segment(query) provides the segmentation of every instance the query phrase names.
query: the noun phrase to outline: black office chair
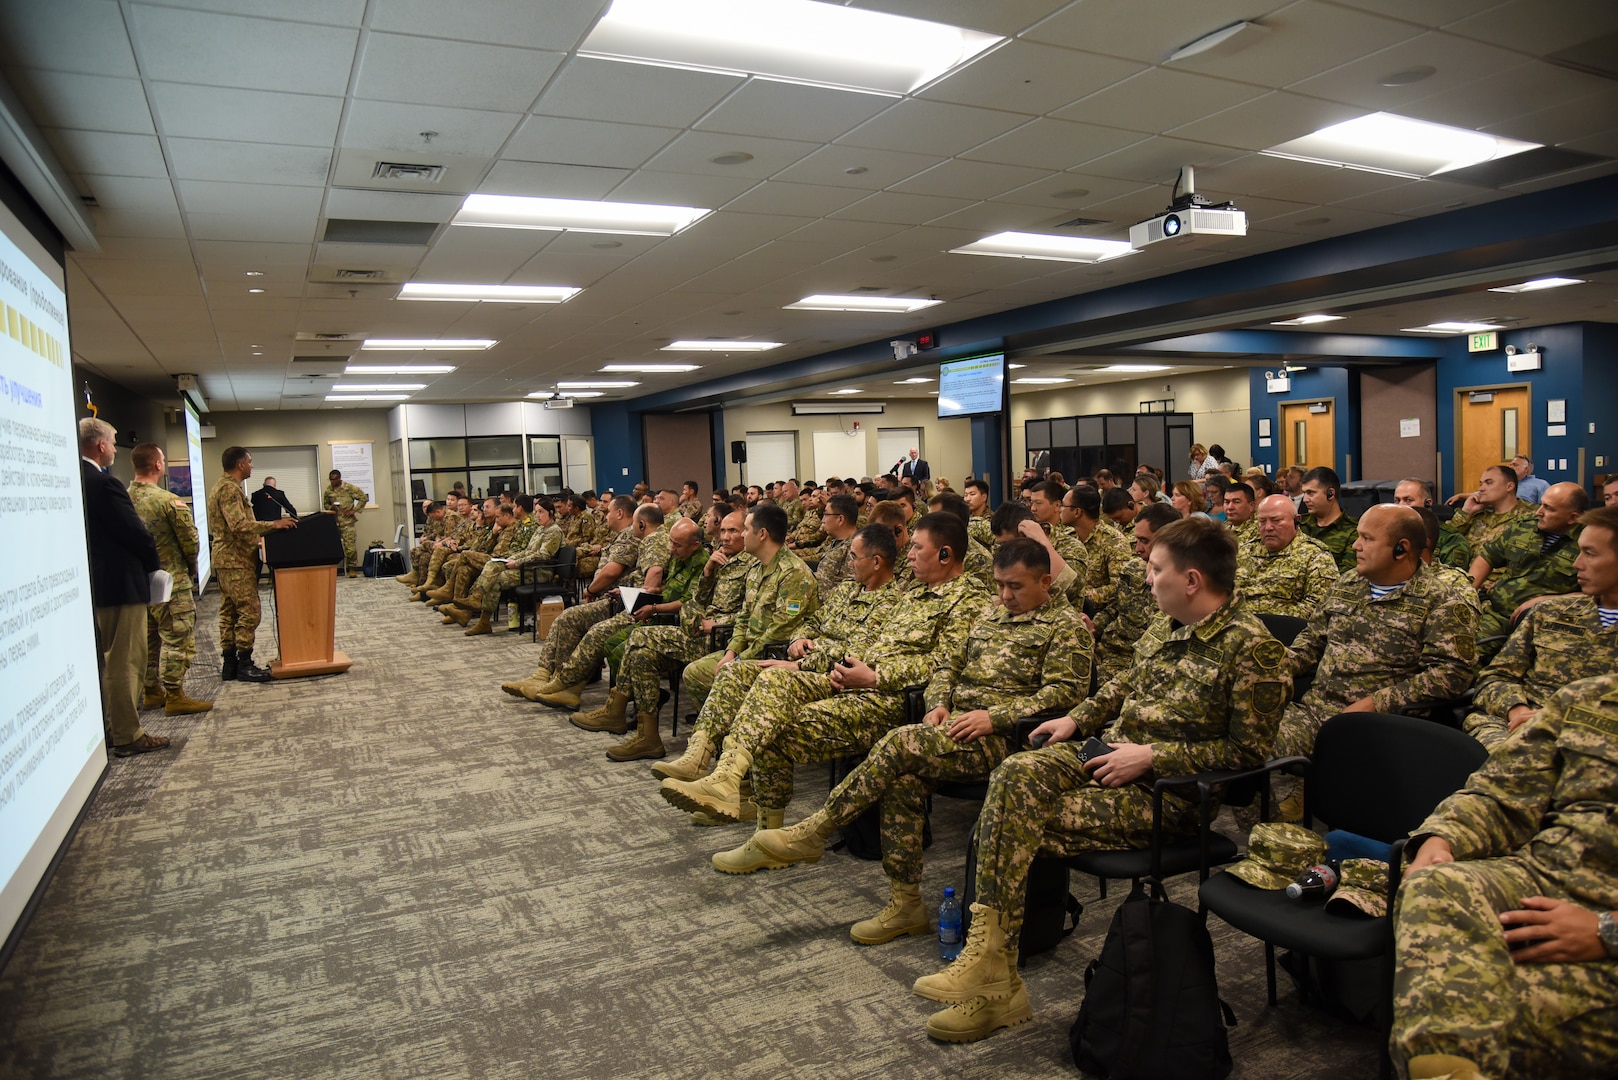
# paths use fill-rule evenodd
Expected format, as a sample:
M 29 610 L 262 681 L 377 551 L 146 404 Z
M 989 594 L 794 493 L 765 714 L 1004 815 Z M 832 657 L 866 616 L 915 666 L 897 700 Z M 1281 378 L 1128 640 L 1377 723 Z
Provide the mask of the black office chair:
M 1307 625 L 1307 620 L 1295 616 L 1260 614 L 1259 617 L 1271 634 L 1283 644 L 1290 647 L 1296 637 Z
M 1404 840 L 1442 800 L 1463 786 L 1470 774 L 1488 758 L 1488 751 L 1468 735 L 1421 719 L 1378 713 L 1342 713 L 1327 720 L 1316 737 L 1312 759 L 1288 758 L 1267 765 L 1305 774 L 1305 822 L 1317 815 L 1331 827 L 1392 845 L 1387 900 L 1390 913 L 1399 884 Z M 1386 990 L 1391 1000 L 1393 973 L 1393 919 L 1337 914 L 1318 904 L 1300 904 L 1279 891 L 1259 890 L 1226 873 L 1205 880 L 1198 891 L 1202 907 L 1236 928 L 1264 941 L 1269 1005 L 1276 1005 L 1275 951 L 1277 947 L 1320 958 L 1344 961 L 1384 958 Z
M 673 705 L 673 715 L 671 723 L 671 736 L 677 736 L 680 713 L 680 696 L 686 664 L 677 664 L 668 675 L 669 692 Z M 735 626 L 718 626 L 709 635 L 710 651 L 725 650 L 734 634 Z
M 538 607 L 547 597 L 560 597 L 565 608 L 577 604 L 577 549 L 569 544 L 559 548 L 554 559 L 526 564 L 520 568 L 519 584 L 511 591 L 512 600 L 517 604 L 520 618 L 531 620 L 533 640 L 537 641 L 538 621 Z M 550 575 L 548 582 L 539 580 L 541 572 Z

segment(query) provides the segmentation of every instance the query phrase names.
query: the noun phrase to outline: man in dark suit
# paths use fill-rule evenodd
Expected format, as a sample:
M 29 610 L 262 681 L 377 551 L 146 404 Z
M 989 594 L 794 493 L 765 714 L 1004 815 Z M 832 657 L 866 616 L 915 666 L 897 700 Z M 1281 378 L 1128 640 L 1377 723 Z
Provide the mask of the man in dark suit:
M 250 500 L 254 518 L 260 521 L 275 521 L 281 519 L 283 511 L 294 520 L 298 519 L 297 511 L 285 494 L 280 492 L 273 476 L 265 477 L 262 487 L 253 493 Z M 263 569 L 262 557 L 255 552 L 254 558 L 255 582 L 262 576 Z
M 919 458 L 919 449 L 914 447 L 909 450 L 908 457 L 896 464 L 889 474 L 901 478 L 908 477 L 912 479 L 918 488 L 924 482 L 930 480 L 930 470 L 927 460 Z
M 106 473 L 116 457 L 115 429 L 97 418 L 83 418 L 78 424 L 91 576 L 91 590 L 100 659 L 104 721 L 115 757 L 126 757 L 169 747 L 169 739 L 144 733 L 137 716 L 147 660 L 147 607 L 150 600 L 150 575 L 160 567 L 156 544 L 137 514 L 123 483 Z

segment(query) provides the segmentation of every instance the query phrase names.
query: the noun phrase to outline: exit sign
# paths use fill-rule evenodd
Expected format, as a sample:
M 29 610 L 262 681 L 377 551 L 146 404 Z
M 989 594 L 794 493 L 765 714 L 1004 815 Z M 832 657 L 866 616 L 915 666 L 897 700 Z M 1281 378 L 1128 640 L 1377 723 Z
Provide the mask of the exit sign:
M 1468 352 L 1483 352 L 1498 349 L 1498 337 L 1496 331 L 1470 334 L 1468 340 Z

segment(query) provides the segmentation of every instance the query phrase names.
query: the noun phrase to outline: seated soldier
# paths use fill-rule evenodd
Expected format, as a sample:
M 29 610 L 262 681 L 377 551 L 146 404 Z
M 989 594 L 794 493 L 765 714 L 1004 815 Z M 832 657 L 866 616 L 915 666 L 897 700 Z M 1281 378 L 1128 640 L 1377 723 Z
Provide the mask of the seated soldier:
M 1463 728 L 1492 750 L 1540 711 L 1554 693 L 1569 682 L 1618 670 L 1618 507 L 1605 507 L 1585 513 L 1578 541 L 1577 578 L 1582 596 L 1548 598 L 1530 608 L 1507 642 L 1476 681 L 1475 710 L 1465 720 Z
M 1244 482 L 1229 485 L 1224 492 L 1224 511 L 1226 524 L 1240 544 L 1258 540 L 1257 522 L 1255 516 L 1257 505 L 1254 489 Z
M 422 532 L 410 553 L 411 571 L 396 576 L 395 581 L 414 587 L 421 583 L 421 573 L 428 564 L 438 540 L 445 535 L 448 509 L 444 503 L 428 501 L 423 507 L 425 521 Z
M 1484 469 L 1476 492 L 1464 492 L 1451 497 L 1447 503 L 1462 502 L 1462 507 L 1443 527 L 1455 533 L 1465 541 L 1473 558 L 1517 520 L 1533 517 L 1534 505 L 1517 497 L 1518 477 L 1508 465 L 1496 465 Z M 1490 576 L 1496 580 L 1501 571 L 1497 568 Z
M 1267 496 L 1256 511 L 1257 539 L 1238 547 L 1238 586 L 1254 613 L 1309 619 L 1340 576 L 1335 559 L 1318 541 L 1299 532 L 1293 502 L 1286 495 Z
M 966 481 L 963 488 L 962 496 L 966 502 L 970 515 L 968 526 L 969 537 L 987 549 L 992 549 L 994 545 L 993 536 L 990 526 L 990 487 L 986 481 L 974 478 Z
M 913 583 L 910 565 L 904 554 L 908 549 L 910 541 L 910 531 L 909 518 L 902 503 L 892 500 L 884 500 L 876 503 L 871 509 L 869 523 L 882 525 L 890 529 L 895 539 L 896 549 L 901 554 L 894 569 L 894 576 L 902 587 Z
M 704 563 L 693 595 L 680 604 L 678 626 L 646 625 L 633 628 L 626 645 L 617 682 L 602 709 L 574 716 L 573 723 L 580 728 L 625 733 L 629 714 L 636 716 L 637 728 L 630 738 L 605 751 L 609 760 L 624 761 L 665 757 L 657 719 L 662 700 L 658 681 L 683 666 L 715 653 L 714 646 L 717 634 L 728 635 L 743 612 L 748 573 L 758 563 L 745 550 L 744 513 L 735 511 L 725 517 L 719 545 Z
M 1441 564 L 1465 570 L 1469 568 L 1471 561 L 1470 547 L 1465 539 L 1452 529 L 1442 529 L 1439 537 L 1435 544 L 1435 557 Z M 1434 504 L 1433 487 L 1428 481 L 1415 477 L 1410 477 L 1396 483 L 1393 502 L 1397 505 L 1408 506 L 1419 511 L 1425 509 L 1430 511 Z
M 1128 540 L 1132 535 L 1132 526 L 1138 509 L 1134 499 L 1125 487 L 1115 487 L 1104 492 L 1102 496 L 1102 506 L 1104 518 Z
M 1475 671 L 1477 610 L 1420 561 L 1427 535 L 1419 515 L 1409 508 L 1381 504 L 1371 507 L 1357 524 L 1356 569 L 1342 575 L 1294 641 L 1286 660 L 1293 679 L 1312 673 L 1314 682 L 1300 700 L 1287 707 L 1276 742 L 1277 756 L 1310 755 L 1320 725 L 1340 712 L 1392 712 L 1419 701 L 1453 699 L 1470 687 Z M 1301 816 L 1301 804 L 1288 804 L 1282 816 Z
M 694 781 L 666 780 L 659 791 L 674 806 L 733 820 L 740 818 L 740 782 L 751 768 L 759 828 L 779 828 L 793 789 L 794 765 L 865 752 L 883 734 L 902 720 L 905 688 L 926 682 L 936 655 L 946 655 L 957 647 L 971 625 L 969 614 L 986 596 L 973 579 L 964 575 L 961 554 L 967 543 L 965 526 L 952 514 L 928 514 L 912 538 L 909 556 L 916 582 L 875 618 L 868 618 L 834 650 L 822 650 L 821 671 L 792 670 L 792 662 L 774 665 L 757 676 L 727 736 L 723 754 L 710 775 Z M 715 856 L 715 869 L 739 872 L 761 855 L 750 841 L 741 848 Z
M 561 545 L 562 531 L 554 524 L 553 506 L 547 498 L 531 498 L 533 529 L 523 546 L 513 545 L 504 558 L 490 558 L 465 597 L 454 600 L 446 612 L 457 622 L 466 626 L 475 610 L 479 619 L 465 630 L 467 637 L 492 633 L 492 616 L 504 591 L 515 588 L 520 582 L 523 566 L 551 563 Z M 543 571 L 540 580 L 549 580 L 550 571 Z M 513 630 L 517 613 L 512 610 Z
M 1097 614 L 1111 605 L 1115 596 L 1118 576 L 1135 557 L 1132 546 L 1113 530 L 1101 527 L 1101 496 L 1093 487 L 1075 486 L 1064 494 L 1061 506 L 1061 521 L 1085 547 L 1088 566 L 1088 576 L 1083 596 Z
M 993 590 L 993 557 L 989 546 L 982 545 L 970 536 L 971 514 L 965 498 L 952 491 L 942 491 L 930 497 L 927 504 L 930 512 L 946 512 L 958 517 L 968 529 L 968 536 L 963 564 L 965 573 L 977 580 L 987 590 Z
M 829 498 L 821 517 L 825 540 L 818 550 L 818 563 L 815 573 L 819 589 L 823 595 L 850 576 L 850 543 L 858 528 L 858 506 L 853 498 L 844 493 Z
M 693 520 L 699 520 L 704 512 L 699 496 L 699 484 L 694 480 L 686 480 L 682 485 L 677 510 L 679 514 Z
M 1114 603 L 1095 615 L 1095 663 L 1098 681 L 1103 684 L 1133 664 L 1135 648 L 1158 613 L 1147 582 L 1147 562 L 1156 533 L 1168 524 L 1182 519 L 1178 510 L 1168 504 L 1153 502 L 1142 509 L 1132 527 L 1136 540 L 1133 560 L 1119 570 Z
M 1427 534 L 1427 542 L 1422 554 L 1422 560 L 1427 569 L 1462 595 L 1482 614 L 1482 606 L 1470 577 L 1466 571 L 1439 561 L 1437 551 L 1444 531 L 1434 512 L 1426 506 L 1411 507 L 1421 518 Z
M 1300 532 L 1320 542 L 1334 558 L 1340 573 L 1352 570 L 1356 564 L 1355 547 L 1357 521 L 1342 510 L 1338 500 L 1338 492 L 1341 485 L 1338 475 L 1332 468 L 1322 466 L 1311 469 L 1304 475 L 1301 493 L 1304 506 L 1308 512 L 1298 526 Z
M 1136 663 L 1065 717 L 1043 723 L 1035 732 L 1051 739 L 1045 748 L 1010 756 L 994 771 L 977 827 L 976 902 L 966 943 L 957 959 L 944 971 L 918 979 L 912 989 L 924 997 L 951 1005 L 928 1019 L 927 1034 L 943 1041 L 972 1041 L 1030 1018 L 1030 1006 L 1017 970 L 1017 947 L 1029 868 L 1036 854 L 1073 855 L 1091 851 L 1146 847 L 1153 833 L 1151 779 L 1257 766 L 1269 756 L 1282 707 L 1290 692 L 1284 649 L 1235 595 L 1235 542 L 1218 522 L 1198 518 L 1170 523 L 1156 533 L 1149 560 L 1150 587 L 1161 612 L 1137 650 Z M 1166 836 L 1194 837 L 1199 817 L 1196 804 L 1171 795 L 1164 799 L 1162 823 Z M 1085 738 L 1099 735 L 1113 750 L 1081 765 L 1077 752 Z
M 1414 831 L 1404 853 L 1411 860 L 1396 902 L 1392 1054 L 1411 1078 L 1593 1077 L 1618 1075 L 1618 851 L 1613 842 L 1613 822 L 1618 819 L 1618 773 L 1614 750 L 1618 719 L 1618 674 L 1609 673 L 1570 684 L 1552 696 L 1538 713 Z
M 859 944 L 880 944 L 906 934 L 925 934 L 931 926 L 920 892 L 927 804 L 938 781 L 982 782 L 1009 753 L 1016 721 L 1052 707 L 1073 707 L 1084 697 L 1090 682 L 1090 634 L 1060 592 L 1053 593 L 1048 550 L 1031 539 L 1017 538 L 997 547 L 994 572 L 1000 602 L 981 608 L 962 647 L 937 665 L 924 693 L 928 710 L 921 723 L 896 728 L 879 739 L 867 758 L 834 789 L 821 809 L 792 828 L 761 832 L 753 838 L 764 858 L 755 869 L 818 861 L 831 834 L 880 802 L 883 867 L 891 886 L 892 900 L 877 917 L 853 925 L 850 936 Z
M 807 561 L 815 561 L 818 557 L 818 550 L 826 536 L 822 518 L 824 507 L 824 497 L 818 489 L 810 488 L 803 491 L 798 499 L 804 514 L 795 527 L 789 531 L 787 546 Z
M 511 515 L 509 519 L 497 510 L 497 533 L 494 544 L 489 553 L 463 552 L 453 575 L 447 578 L 445 585 L 426 594 L 432 606 L 443 611 L 443 623 L 466 625 L 470 618 L 471 597 L 479 581 L 492 564 L 507 557 L 514 551 L 524 550 L 539 527 L 532 515 L 534 497 L 524 494 L 518 496 L 509 507 L 500 507 Z
M 468 503 L 465 509 L 458 511 L 459 519 L 453 531 L 446 529 L 431 543 L 418 548 L 425 558 L 422 562 L 413 562 L 411 575 L 395 578 L 411 585 L 408 590 L 410 602 L 425 601 L 428 593 L 438 586 L 444 572 L 444 567 L 451 557 L 486 533 L 492 531 L 492 503 L 491 499 L 489 525 L 484 525 L 484 506 Z
M 1481 549 L 1469 568 L 1474 585 L 1482 591 L 1496 571 L 1502 572 L 1483 594 L 1484 609 L 1479 625 L 1480 659 L 1486 664 L 1504 643 L 1516 613 L 1524 603 L 1543 596 L 1566 594 L 1577 585 L 1573 564 L 1578 551 L 1579 516 L 1589 507 L 1588 495 L 1578 483 L 1559 483 L 1548 488 L 1532 516 L 1521 516 Z

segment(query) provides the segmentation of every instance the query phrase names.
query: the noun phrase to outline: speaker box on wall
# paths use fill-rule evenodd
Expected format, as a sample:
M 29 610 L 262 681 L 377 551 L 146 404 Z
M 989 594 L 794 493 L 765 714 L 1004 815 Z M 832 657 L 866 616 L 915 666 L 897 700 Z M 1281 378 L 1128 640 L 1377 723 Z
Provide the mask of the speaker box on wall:
M 731 463 L 743 464 L 747 462 L 747 446 L 745 440 L 736 440 L 731 443 Z

